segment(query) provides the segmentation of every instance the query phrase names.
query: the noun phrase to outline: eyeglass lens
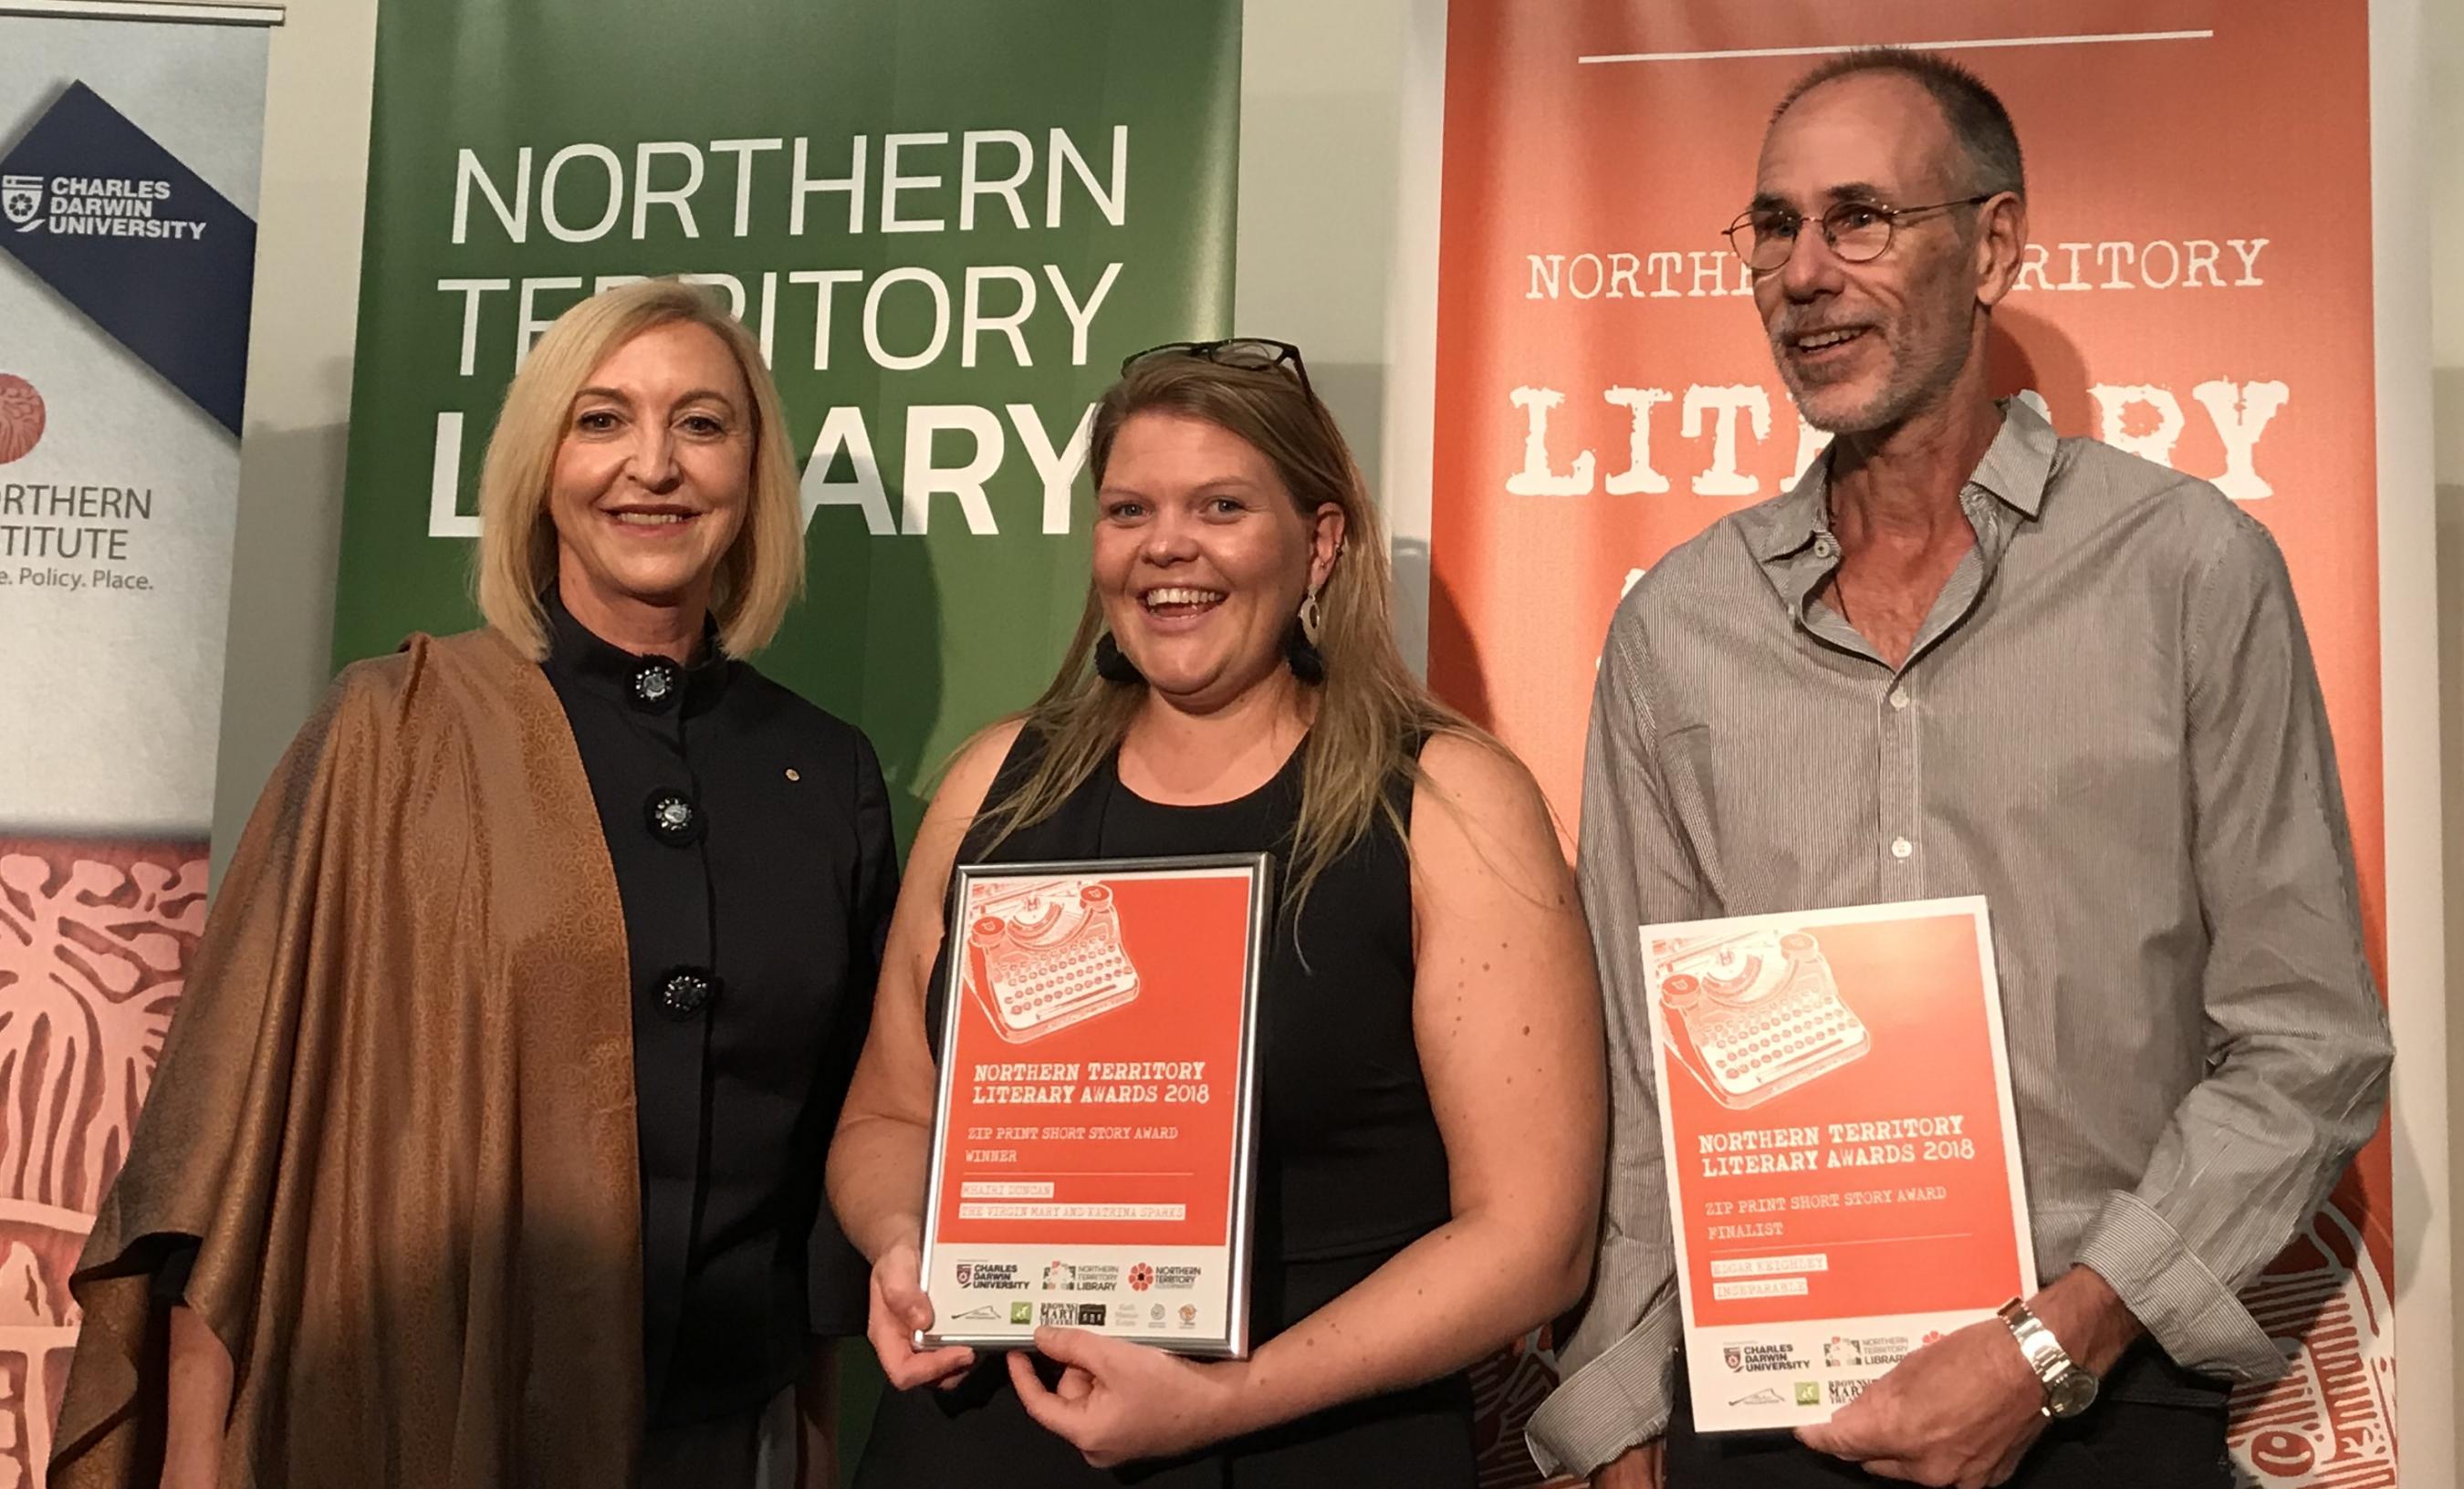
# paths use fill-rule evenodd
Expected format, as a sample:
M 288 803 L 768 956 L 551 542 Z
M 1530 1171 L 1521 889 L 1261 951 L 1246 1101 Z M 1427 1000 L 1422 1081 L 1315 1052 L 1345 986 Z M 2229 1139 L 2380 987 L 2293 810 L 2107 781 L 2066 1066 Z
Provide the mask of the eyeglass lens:
M 1892 237 L 1893 223 L 1889 214 L 1864 203 L 1840 203 L 1825 212 L 1816 227 L 1825 234 L 1833 252 L 1853 263 L 1873 259 L 1885 251 Z M 1798 234 L 1808 224 L 1791 212 L 1749 212 L 1730 229 L 1728 235 L 1740 258 L 1757 272 L 1770 272 L 1787 263 Z
M 1250 370 L 1263 370 L 1293 359 L 1293 354 L 1281 343 L 1264 340 L 1242 339 L 1220 342 L 1206 353 L 1210 359 L 1223 364 Z

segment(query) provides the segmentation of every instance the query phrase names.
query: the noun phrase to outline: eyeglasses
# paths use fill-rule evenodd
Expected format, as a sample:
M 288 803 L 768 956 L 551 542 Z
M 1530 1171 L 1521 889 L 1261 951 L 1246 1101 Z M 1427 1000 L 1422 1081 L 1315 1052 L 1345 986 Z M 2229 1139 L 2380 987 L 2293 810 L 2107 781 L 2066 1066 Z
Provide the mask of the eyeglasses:
M 1842 260 L 1859 263 L 1875 260 L 1889 249 L 1898 222 L 1917 214 L 1983 204 L 2000 193 L 1985 193 L 1955 201 L 1901 208 L 1868 202 L 1843 201 L 1825 210 L 1817 220 L 1827 246 Z M 1776 208 L 1748 209 L 1724 231 L 1739 259 L 1755 273 L 1771 273 L 1783 267 L 1791 256 L 1805 218 L 1793 210 Z
M 1168 342 L 1133 354 L 1123 361 L 1120 371 L 1126 376 L 1136 364 L 1154 358 L 1176 356 L 1191 357 L 1242 370 L 1273 370 L 1287 366 L 1305 393 L 1314 397 L 1299 347 L 1287 342 L 1261 339 L 1230 339 L 1218 340 Z

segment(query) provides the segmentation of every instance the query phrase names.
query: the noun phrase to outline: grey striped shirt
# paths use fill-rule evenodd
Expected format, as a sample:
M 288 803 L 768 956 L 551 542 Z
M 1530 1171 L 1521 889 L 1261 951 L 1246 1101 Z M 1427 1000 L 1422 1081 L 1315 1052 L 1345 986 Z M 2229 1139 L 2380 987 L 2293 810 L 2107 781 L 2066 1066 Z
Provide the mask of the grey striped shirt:
M 1729 516 L 1672 553 L 1635 586 L 1610 627 L 1591 719 L 1577 867 L 1606 996 L 1615 1112 L 1595 1290 L 1559 1358 L 1569 1375 L 1530 1422 L 1529 1443 L 1543 1470 L 1584 1472 L 1664 1430 L 1681 1329 L 1636 927 L 1657 922 L 1975 893 L 1990 903 L 2035 1243 L 2047 1281 L 2079 1262 L 2099 1271 L 2182 1368 L 2239 1379 L 2274 1378 L 2284 1361 L 2234 1295 L 2293 1234 L 2379 1121 L 2391 1048 L 2365 953 L 2343 809 L 2318 684 L 2283 562 L 2267 531 L 2210 486 L 2091 441 L 2059 439 L 2031 407 L 2016 403 L 1960 498 L 1976 536 L 1897 673 L 1815 593 L 1839 559 L 1825 519 L 1825 461 L 1787 494 Z

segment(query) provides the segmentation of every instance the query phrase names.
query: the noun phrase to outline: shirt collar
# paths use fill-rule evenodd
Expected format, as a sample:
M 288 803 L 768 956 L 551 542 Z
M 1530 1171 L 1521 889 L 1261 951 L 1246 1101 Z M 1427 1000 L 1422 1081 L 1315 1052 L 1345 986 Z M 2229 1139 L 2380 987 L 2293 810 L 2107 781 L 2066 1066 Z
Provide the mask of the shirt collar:
M 672 696 L 652 685 L 647 697 L 641 684 L 645 671 L 664 668 L 680 687 L 684 712 L 698 713 L 715 702 L 724 690 L 732 668 L 720 641 L 715 617 L 705 617 L 702 640 L 693 663 L 682 668 L 663 657 L 634 654 L 599 637 L 570 613 L 553 585 L 541 599 L 550 632 L 549 670 L 579 680 L 594 690 L 657 712 Z
M 2049 423 L 2030 402 L 2015 398 L 2000 402 L 2004 422 L 1967 483 L 1988 493 L 2027 518 L 2037 516 L 2052 471 L 2058 440 Z M 1828 534 L 1827 480 L 1832 451 L 1826 449 L 1791 491 L 1765 506 L 1741 515 L 1749 526 L 1748 538 L 1754 555 L 1766 564 L 1788 558 Z
M 1747 527 L 1749 545 L 1757 558 L 1767 563 L 1784 559 L 1803 550 L 1819 535 L 1827 532 L 1827 475 L 1829 457 L 1828 449 L 1811 465 L 1795 485 L 1774 501 L 1740 515 L 1740 521 Z
M 2006 416 L 2003 424 L 1969 481 L 2028 518 L 2037 517 L 2051 478 L 2058 442 L 2053 427 L 2033 403 L 2015 398 L 2000 401 Z

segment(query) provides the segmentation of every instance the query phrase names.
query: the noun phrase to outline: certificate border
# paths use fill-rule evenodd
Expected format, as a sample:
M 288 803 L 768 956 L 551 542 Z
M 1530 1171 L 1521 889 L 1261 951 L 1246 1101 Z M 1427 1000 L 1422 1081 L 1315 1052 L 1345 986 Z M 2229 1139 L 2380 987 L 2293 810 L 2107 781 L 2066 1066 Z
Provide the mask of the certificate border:
M 2040 1285 L 2009 1061 L 1996 959 L 1991 938 L 1990 903 L 1982 894 L 1835 907 L 1637 925 L 1633 931 L 1647 966 L 1651 940 L 1714 930 L 1732 931 L 1758 926 L 1871 924 L 1958 916 L 1971 921 L 1981 969 L 1981 989 L 1991 1037 L 1991 1053 L 1998 1090 L 1999 1121 L 2008 1160 L 2005 1168 L 2023 1299 L 2033 1297 Z M 1655 1024 L 1648 1024 L 1655 1103 L 1660 1122 L 1663 1171 L 1667 1175 L 1678 1290 L 1681 1343 L 1690 1336 L 1720 1331 L 1698 1323 L 1687 1238 L 1679 1186 L 1676 1136 L 1664 1086 L 1667 1062 Z M 1705 1433 L 1721 1435 L 1741 1432 L 1784 1431 L 1830 1416 L 1827 1407 L 1816 1415 L 1804 1409 L 1753 1426 L 1704 1426 Z M 1886 1323 L 1913 1315 L 1852 1315 L 1823 1321 L 1825 1326 L 1843 1329 L 1866 1324 Z M 1700 1417 L 1704 1402 L 1698 1396 L 1692 1407 Z
M 987 878 L 1079 876 L 1105 878 L 1135 876 L 1165 877 L 1199 870 L 1245 869 L 1251 882 L 1246 956 L 1243 965 L 1234 1139 L 1237 1147 L 1227 1241 L 1230 1281 L 1224 1329 L 1220 1335 L 1149 1334 L 1103 1329 L 1106 1336 L 1165 1348 L 1177 1354 L 1204 1358 L 1245 1359 L 1249 1351 L 1248 1303 L 1256 1155 L 1255 1120 L 1258 991 L 1266 944 L 1274 873 L 1273 854 L 1253 852 L 1140 858 L 968 864 L 955 867 L 943 913 L 945 945 L 973 881 Z M 940 1209 L 957 1034 L 966 966 L 962 947 L 948 957 L 943 978 L 943 1017 L 937 1062 L 935 1118 L 917 1284 L 928 1295 Z M 1032 1335 L 990 1335 L 917 1329 L 910 1339 L 918 1349 L 957 1346 L 998 1350 L 1034 1347 Z

